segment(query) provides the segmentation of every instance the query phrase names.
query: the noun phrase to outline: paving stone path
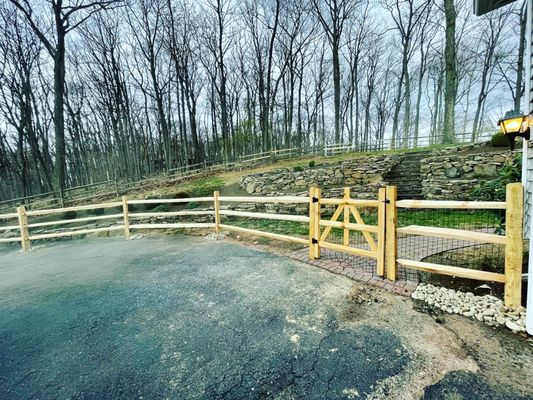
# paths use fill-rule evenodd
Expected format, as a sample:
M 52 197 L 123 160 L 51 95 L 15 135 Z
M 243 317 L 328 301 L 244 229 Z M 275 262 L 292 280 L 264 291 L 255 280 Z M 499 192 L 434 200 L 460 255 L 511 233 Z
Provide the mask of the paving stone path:
M 337 274 L 346 276 L 352 279 L 364 282 L 374 286 L 383 288 L 409 297 L 418 285 L 419 281 L 418 271 L 398 266 L 398 281 L 392 281 L 376 275 L 376 263 L 373 259 L 330 250 L 322 249 L 320 259 L 309 260 L 307 248 L 290 253 L 289 257 L 325 269 Z M 430 256 L 451 250 L 472 246 L 473 242 L 461 240 L 454 240 L 430 237 L 416 236 L 406 236 L 398 238 L 398 258 L 420 261 Z M 358 243 L 354 246 L 368 250 L 365 243 Z M 485 232 L 488 230 L 479 230 Z

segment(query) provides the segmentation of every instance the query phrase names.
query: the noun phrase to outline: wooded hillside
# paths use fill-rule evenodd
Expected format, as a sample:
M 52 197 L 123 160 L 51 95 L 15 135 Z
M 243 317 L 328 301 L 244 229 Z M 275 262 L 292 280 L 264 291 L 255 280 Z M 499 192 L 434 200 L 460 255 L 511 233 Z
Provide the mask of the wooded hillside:
M 479 19 L 472 15 L 471 2 L 466 0 L 244 0 L 206 0 L 201 2 L 182 0 L 52 0 L 44 2 L 9 0 L 0 4 L 0 198 L 10 198 L 127 176 L 139 176 L 205 161 L 218 162 L 231 161 L 244 154 L 293 147 L 310 148 L 332 143 L 367 144 L 389 140 L 393 147 L 413 147 L 418 144 L 449 143 L 459 139 L 475 140 L 509 108 L 519 109 L 523 89 L 522 66 L 524 22 L 521 9 L 510 5 Z

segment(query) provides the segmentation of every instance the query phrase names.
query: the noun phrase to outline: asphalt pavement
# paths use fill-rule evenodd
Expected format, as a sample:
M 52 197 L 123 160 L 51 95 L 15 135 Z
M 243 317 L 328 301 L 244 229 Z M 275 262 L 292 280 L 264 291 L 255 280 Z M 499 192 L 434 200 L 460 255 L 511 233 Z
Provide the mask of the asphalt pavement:
M 353 285 L 349 279 L 278 256 L 226 241 L 214 242 L 202 238 L 171 236 L 127 241 L 120 237 L 55 242 L 26 254 L 11 250 L 0 252 L 0 399 L 320 399 L 403 398 L 391 393 L 395 379 L 418 368 L 410 344 L 393 330 L 363 322 L 347 323 L 342 316 L 347 307 L 357 307 L 346 299 Z M 451 371 L 424 389 L 422 396 L 428 399 L 528 398 L 508 387 L 492 386 L 472 372 Z M 406 385 L 404 398 L 414 398 L 422 393 L 411 393 Z

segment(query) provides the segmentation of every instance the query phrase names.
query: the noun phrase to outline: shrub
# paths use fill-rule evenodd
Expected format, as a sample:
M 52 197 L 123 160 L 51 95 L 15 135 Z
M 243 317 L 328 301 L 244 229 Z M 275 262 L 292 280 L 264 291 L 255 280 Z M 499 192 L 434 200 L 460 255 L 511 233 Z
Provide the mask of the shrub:
M 103 208 L 94 208 L 96 209 L 92 209 L 88 210 L 88 214 L 98 216 L 103 215 L 105 213 L 105 209 Z M 121 210 L 122 212 L 122 209 Z
M 77 217 L 77 212 L 75 211 L 67 211 L 63 213 L 62 219 L 66 220 L 70 220 L 78 218 Z
M 315 162 L 316 161 L 312 160 L 310 161 L 309 162 L 309 167 L 312 168 L 315 166 Z
M 294 172 L 302 172 L 303 170 L 304 169 L 300 166 L 294 166 L 293 169 Z
M 169 206 L 166 204 L 160 204 L 152 210 L 154 211 L 152 212 L 158 212 L 156 213 L 165 212 L 169 212 L 170 210 Z
M 156 202 L 154 203 L 146 203 L 142 205 L 145 211 L 151 211 L 155 209 L 159 206 L 165 204 Z M 147 200 L 160 200 L 160 197 L 147 197 Z
M 493 147 L 506 147 L 510 146 L 510 142 L 508 137 L 501 132 L 498 132 L 492 136 L 490 142 L 490 146 Z
M 187 203 L 186 206 L 187 209 L 195 209 L 199 207 L 200 205 L 199 203 L 195 202 L 189 202 L 191 203 Z
M 471 192 L 471 197 L 476 200 L 497 201 L 505 201 L 506 191 L 506 185 L 515 182 L 520 181 L 521 175 L 521 156 L 518 156 L 513 160 L 511 164 L 506 165 L 498 171 L 498 177 L 495 179 L 482 182 L 474 186 Z

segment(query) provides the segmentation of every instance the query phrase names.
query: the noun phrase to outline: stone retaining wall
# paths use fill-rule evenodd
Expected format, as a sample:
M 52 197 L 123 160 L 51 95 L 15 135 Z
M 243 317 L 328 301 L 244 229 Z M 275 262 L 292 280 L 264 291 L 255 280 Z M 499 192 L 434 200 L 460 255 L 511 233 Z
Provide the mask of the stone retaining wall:
M 421 165 L 422 193 L 425 199 L 438 200 L 472 200 L 471 192 L 473 187 L 480 182 L 494 179 L 498 176 L 498 172 L 504 166 L 510 164 L 515 156 L 511 151 L 499 152 L 469 153 L 462 153 L 455 150 L 448 149 L 433 153 L 432 156 L 422 160 Z
M 241 178 L 240 185 L 249 195 L 278 196 L 289 194 L 307 196 L 309 186 L 321 187 L 323 197 L 342 197 L 343 186 L 352 188 L 352 197 L 362 199 L 375 198 L 379 188 L 388 185 L 389 175 L 392 179 L 391 171 L 396 165 L 399 169 L 406 157 L 410 157 L 409 153 L 362 156 L 340 162 L 319 164 L 314 167 L 303 166 L 303 171 L 295 171 L 291 168 L 278 169 L 267 172 L 245 175 Z M 405 181 L 404 186 L 413 185 L 412 179 L 420 181 L 423 198 L 441 200 L 471 200 L 471 189 L 479 182 L 494 179 L 498 176 L 498 171 L 504 166 L 512 162 L 515 155 L 505 148 L 495 149 L 474 144 L 461 147 L 452 147 L 433 151 L 428 157 L 421 160 L 419 173 L 415 171 L 403 172 L 411 182 Z M 402 182 L 396 183 L 401 188 Z
M 358 194 L 369 191 L 376 192 L 379 187 L 387 185 L 384 178 L 400 159 L 397 155 L 382 155 L 378 156 L 361 157 L 336 163 L 327 163 L 318 165 L 312 168 L 305 166 L 302 171 L 295 171 L 291 168 L 278 169 L 269 172 L 246 175 L 241 178 L 240 186 L 249 194 L 256 195 L 275 195 L 291 193 L 306 192 L 309 187 L 314 186 L 334 189 L 333 186 L 344 186 L 359 187 Z M 342 188 L 337 188 L 341 194 Z

